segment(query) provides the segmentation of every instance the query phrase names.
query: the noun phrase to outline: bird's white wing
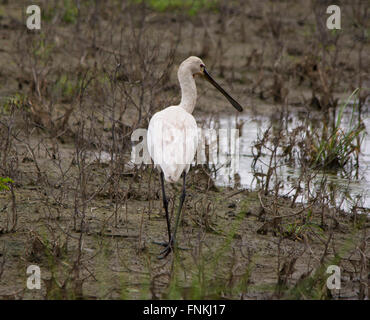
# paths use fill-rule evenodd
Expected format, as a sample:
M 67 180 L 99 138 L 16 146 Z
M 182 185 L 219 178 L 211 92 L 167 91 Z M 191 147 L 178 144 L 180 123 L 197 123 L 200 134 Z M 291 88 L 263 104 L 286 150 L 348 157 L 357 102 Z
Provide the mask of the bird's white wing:
M 193 160 L 196 152 L 198 141 L 198 130 L 195 119 L 189 114 L 178 107 L 174 110 L 170 107 L 154 115 L 149 124 L 147 141 L 149 153 L 155 164 L 160 166 L 165 174 L 166 180 L 171 181 L 177 181 L 183 171 L 188 171 Z

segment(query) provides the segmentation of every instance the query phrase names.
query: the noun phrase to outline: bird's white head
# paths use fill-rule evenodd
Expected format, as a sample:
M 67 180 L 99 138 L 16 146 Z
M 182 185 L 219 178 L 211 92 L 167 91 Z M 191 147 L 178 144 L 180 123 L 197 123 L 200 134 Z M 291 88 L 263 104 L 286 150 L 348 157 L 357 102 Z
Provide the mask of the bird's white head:
M 203 71 L 205 67 L 205 65 L 203 61 L 199 58 L 195 56 L 191 56 L 185 60 L 181 63 L 179 68 L 179 72 L 187 70 L 185 71 L 188 71 L 189 70 L 193 76 L 199 75 L 203 75 Z
M 191 113 L 194 107 L 196 98 L 196 89 L 194 80 L 190 77 L 192 76 L 194 77 L 198 75 L 203 76 L 207 80 L 225 96 L 228 100 L 239 112 L 244 111 L 240 104 L 229 95 L 211 76 L 207 70 L 203 61 L 199 58 L 195 56 L 191 56 L 182 62 L 179 68 L 178 75 L 181 87 L 182 87 L 182 100 L 181 104 L 187 111 Z

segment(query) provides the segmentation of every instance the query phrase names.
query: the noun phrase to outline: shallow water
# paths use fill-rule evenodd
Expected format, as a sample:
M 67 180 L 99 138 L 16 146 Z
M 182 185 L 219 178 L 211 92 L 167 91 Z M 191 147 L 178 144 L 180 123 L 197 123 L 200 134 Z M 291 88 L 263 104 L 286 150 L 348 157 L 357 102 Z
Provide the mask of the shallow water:
M 262 137 L 262 134 L 268 127 L 281 120 L 265 116 L 256 116 L 244 113 L 240 116 L 230 115 L 222 115 L 216 118 L 212 117 L 203 120 L 202 128 L 212 128 L 227 129 L 240 128 L 239 153 L 239 164 L 235 176 L 228 165 L 219 166 L 217 171 L 214 175 L 217 186 L 227 186 L 252 189 L 256 188 L 257 182 L 251 169 L 253 160 L 252 147 L 257 138 L 258 132 Z M 361 200 L 356 205 L 368 209 L 370 208 L 370 134 L 365 134 L 361 147 L 361 152 L 359 158 L 359 169 L 357 178 L 349 178 L 340 173 L 333 172 L 329 173 L 319 172 L 315 178 L 310 190 L 316 186 L 323 178 L 327 178 L 326 183 L 330 189 L 335 191 L 335 200 L 339 205 L 344 197 L 345 199 L 342 204 L 342 209 L 350 210 L 357 198 Z M 285 164 L 277 169 L 278 178 L 282 183 L 279 192 L 282 195 L 292 195 L 293 184 L 296 183 L 300 173 L 300 169 Z M 288 129 L 292 129 L 302 124 L 306 116 L 304 113 L 291 113 L 284 119 Z M 362 115 L 362 120 L 365 126 L 365 132 L 370 133 L 370 122 L 369 111 Z M 351 112 L 345 112 L 342 119 L 341 127 L 345 130 L 348 126 L 351 115 Z M 297 201 L 303 202 L 306 200 L 305 191 L 297 199 Z M 259 167 L 265 174 L 268 167 L 260 163 Z M 316 121 L 312 123 L 314 129 L 321 124 Z M 269 157 L 266 155 L 261 157 L 261 160 L 267 162 Z M 304 182 L 300 187 L 305 188 Z

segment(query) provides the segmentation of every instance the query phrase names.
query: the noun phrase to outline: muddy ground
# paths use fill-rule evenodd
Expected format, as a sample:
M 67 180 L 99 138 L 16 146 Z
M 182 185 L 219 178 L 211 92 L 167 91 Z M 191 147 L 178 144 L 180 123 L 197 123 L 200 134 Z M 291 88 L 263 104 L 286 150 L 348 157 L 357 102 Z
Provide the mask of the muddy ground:
M 249 112 L 275 115 L 280 109 L 329 113 L 357 87 L 363 87 L 360 97 L 364 102 L 369 92 L 369 52 L 367 8 L 363 1 L 342 3 L 342 31 L 330 32 L 319 25 L 327 16 L 322 6 L 313 1 L 283 1 L 278 4 L 267 1 L 216 1 L 214 5 L 190 13 L 184 8 L 171 7 L 160 9 L 137 3 L 83 2 L 79 10 L 73 1 L 59 2 L 39 1 L 43 13 L 43 25 L 41 31 L 27 31 L 24 25 L 24 6 L 2 0 L 0 7 L 0 62 L 1 126 L 0 177 L 10 177 L 14 182 L 0 192 L 0 298 L 5 299 L 254 299 L 361 299 L 369 297 L 369 219 L 358 207 L 347 213 L 313 197 L 311 203 L 302 204 L 275 195 L 273 188 L 268 192 L 215 186 L 206 167 L 192 167 L 187 179 L 187 195 L 178 237 L 180 249 L 163 260 L 157 258 L 161 248 L 152 242 L 166 240 L 166 226 L 157 171 L 150 166 L 133 166 L 128 164 L 131 150 L 130 136 L 135 128 L 145 128 L 154 112 L 179 101 L 179 91 L 176 76 L 177 65 L 190 54 L 202 57 L 211 72 Z M 234 112 L 224 99 L 205 83 L 198 81 L 199 97 L 194 116 L 205 116 L 223 112 Z M 326 267 L 333 264 L 341 266 L 342 289 L 328 290 Z M 28 265 L 38 265 L 41 270 L 41 290 L 29 290 L 26 286 Z M 176 212 L 181 185 L 167 184 L 171 213 Z

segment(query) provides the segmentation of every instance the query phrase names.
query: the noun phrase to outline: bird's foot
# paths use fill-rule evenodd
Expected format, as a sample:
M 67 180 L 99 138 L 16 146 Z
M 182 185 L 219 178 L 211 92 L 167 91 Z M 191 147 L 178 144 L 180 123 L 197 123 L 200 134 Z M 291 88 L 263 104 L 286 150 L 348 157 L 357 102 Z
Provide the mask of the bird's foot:
M 172 238 L 169 242 L 163 242 L 153 241 L 153 243 L 164 247 L 164 248 L 159 254 L 158 259 L 164 259 L 170 252 L 174 250 L 174 242 Z
M 160 241 L 152 241 L 152 243 L 160 246 L 167 247 L 169 243 L 170 242 Z
M 169 255 L 169 253 L 170 253 L 174 250 L 173 243 L 171 243 L 171 242 L 167 244 L 163 250 L 159 253 L 158 258 L 159 259 L 163 259 Z
M 159 245 L 164 247 L 164 248 L 159 254 L 158 259 L 162 259 L 166 257 L 170 253 L 175 250 L 175 242 L 172 238 L 171 241 L 167 242 L 165 242 L 153 241 L 152 243 Z M 177 247 L 176 245 L 176 249 L 185 250 L 190 250 L 189 248 Z

